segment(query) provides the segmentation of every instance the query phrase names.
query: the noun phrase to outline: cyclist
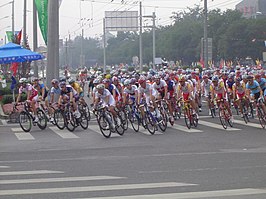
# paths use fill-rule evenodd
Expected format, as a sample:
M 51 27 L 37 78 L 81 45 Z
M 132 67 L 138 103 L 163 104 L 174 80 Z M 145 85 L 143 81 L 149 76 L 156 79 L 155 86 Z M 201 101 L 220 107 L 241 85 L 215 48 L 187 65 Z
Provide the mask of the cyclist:
M 146 80 L 146 77 L 142 75 L 142 77 L 141 75 L 138 82 L 139 84 L 138 91 L 138 95 L 137 104 L 139 105 L 143 97 L 144 98 L 145 98 L 147 104 L 149 105 L 151 100 L 153 104 L 153 105 L 155 108 L 155 112 L 152 113 L 158 117 L 156 118 L 160 118 L 161 117 L 158 108 L 157 103 L 156 105 L 155 100 L 156 92 L 152 85 L 148 84 Z M 143 115 L 143 112 L 142 113 Z
M 226 90 L 224 84 L 224 82 L 221 78 L 219 81 L 219 77 L 215 75 L 215 76 L 212 77 L 212 84 L 210 85 L 211 97 L 211 102 L 213 102 L 216 96 L 216 100 L 224 100 L 224 104 L 232 120 L 233 120 L 233 118 L 231 110 L 229 104 L 227 100 Z M 219 104 L 218 105 L 219 107 Z
M 259 84 L 263 92 L 265 91 L 266 85 L 266 79 L 262 77 L 261 73 L 259 73 L 255 75 L 255 79 Z
M 123 92 L 123 104 L 131 104 L 135 103 L 136 98 L 138 93 L 138 89 L 136 85 L 135 86 L 133 81 L 132 83 L 130 79 L 126 79 L 124 82 L 124 87 L 125 85 Z
M 240 77 L 236 77 L 238 78 L 235 78 L 235 82 L 232 87 L 233 93 L 233 98 L 235 101 L 237 106 L 240 107 L 241 117 L 243 117 L 243 108 L 241 102 L 240 104 L 241 100 L 245 100 L 244 103 L 247 108 L 248 108 L 248 104 L 246 99 L 245 98 L 246 90 L 246 86 L 244 82 L 243 81 L 242 82 Z
M 38 91 L 30 84 L 26 78 L 21 78 L 19 81 L 19 82 L 21 85 L 19 88 L 19 93 L 16 102 L 17 104 L 20 101 L 22 93 L 26 93 L 27 97 L 27 101 L 25 101 L 29 104 L 33 111 L 34 117 L 34 122 L 38 122 L 39 121 L 37 115 L 37 110 L 35 105 L 38 100 Z
M 115 100 L 113 96 L 108 89 L 106 89 L 104 84 L 98 84 L 96 87 L 97 90 L 95 94 L 95 99 L 94 110 L 101 101 L 102 101 L 103 105 L 109 106 L 108 107 L 108 109 L 111 113 L 116 121 L 118 126 L 121 124 L 120 118 L 116 116 L 118 115 L 117 114 L 115 110 Z M 111 124 L 113 129 L 115 128 L 114 124 Z
M 201 88 L 202 92 L 205 97 L 206 102 L 207 100 L 207 104 L 209 111 L 209 115 L 211 115 L 211 109 L 210 111 L 211 106 L 210 101 L 211 97 L 210 90 L 210 86 L 212 82 L 208 77 L 207 75 L 203 75 L 203 81 L 201 83 Z
M 59 85 L 59 81 L 57 79 L 53 79 L 51 82 L 52 86 L 48 95 L 49 103 L 49 105 L 51 105 L 55 102 L 57 102 L 61 93 L 61 91 Z M 48 111 L 50 115 L 53 113 L 53 109 L 48 108 Z M 54 120 L 54 118 L 52 117 L 50 117 L 50 122 L 53 122 Z
M 77 91 L 74 90 L 70 85 L 66 85 L 66 82 L 60 82 L 60 86 L 61 92 L 58 102 L 58 104 L 59 108 L 63 100 L 63 103 L 70 101 L 70 104 L 73 105 L 74 111 L 74 115 L 77 117 L 75 118 L 80 118 L 81 116 L 81 115 L 77 107 L 76 101 L 78 100 L 78 96 Z
M 48 95 L 48 88 L 42 83 L 40 83 L 38 78 L 33 78 L 32 80 L 32 84 L 33 86 L 38 92 L 41 96 L 42 101 L 47 101 L 46 99 Z M 48 105 L 47 102 L 46 105 Z
M 193 88 L 189 82 L 185 80 L 187 79 L 186 78 L 185 76 L 181 76 L 179 79 L 179 83 L 177 87 L 177 95 L 179 100 L 180 98 L 181 100 L 182 96 L 184 101 L 189 101 L 191 106 L 193 109 L 193 114 L 196 114 L 196 106 L 195 101 L 193 97 Z
M 67 81 L 69 81 L 69 83 L 76 92 L 77 90 L 77 95 L 79 96 L 79 100 L 85 107 L 86 105 L 84 98 L 84 93 L 82 88 L 79 83 L 74 80 L 74 79 L 71 78 Z

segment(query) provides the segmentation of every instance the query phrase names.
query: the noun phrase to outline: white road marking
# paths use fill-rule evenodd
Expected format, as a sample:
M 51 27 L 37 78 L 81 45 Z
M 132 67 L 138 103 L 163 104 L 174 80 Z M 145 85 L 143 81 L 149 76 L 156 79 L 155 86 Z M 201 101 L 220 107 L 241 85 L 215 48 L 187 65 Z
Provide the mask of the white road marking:
M 0 169 L 9 168 L 11 167 L 9 166 L 0 166 Z
M 146 129 L 141 126 L 139 127 L 139 131 L 137 132 L 145 134 L 146 135 L 151 136 L 152 134 Z M 152 135 L 163 135 L 163 133 L 159 131 L 159 127 L 158 126 L 158 131 L 154 131 L 156 132 Z M 129 128 L 134 131 L 133 127 L 131 125 L 129 121 L 128 128 Z
M 252 123 L 248 122 L 247 125 L 244 121 L 240 120 L 234 120 L 234 123 L 243 125 L 257 128 L 262 129 L 262 126 L 260 124 Z
M 96 125 L 89 124 L 88 129 L 89 129 L 103 136 L 100 130 L 100 128 L 98 124 Z M 112 133 L 111 136 L 112 137 L 122 137 L 120 135 L 116 133 Z
M 9 125 L 8 124 L 6 120 L 2 119 L 1 120 L 2 124 L 5 126 Z
M 237 131 L 242 129 L 233 128 L 229 126 L 228 127 L 227 129 L 224 129 L 221 124 L 218 124 L 205 121 L 199 120 L 199 124 L 202 125 L 207 126 L 212 128 L 221 129 L 219 130 L 233 131 Z
M 127 184 L 115 185 L 95 186 L 75 187 L 54 188 L 50 188 L 30 189 L 17 189 L 5 190 L 1 190 L 0 193 L 1 196 L 6 195 L 17 195 L 34 194 L 55 193 L 68 193 L 83 192 L 102 191 L 123 190 L 147 189 L 158 188 L 165 188 L 176 187 L 180 186 L 180 183 L 172 182 L 166 182 L 162 183 L 153 183 L 133 184 Z
M 8 180 L 0 180 L 0 184 L 17 184 L 34 183 L 39 183 L 56 182 L 64 182 L 85 181 L 102 180 L 110 180 L 121 179 L 125 179 L 126 177 L 107 176 L 85 176 L 83 177 L 71 177 L 53 178 L 44 178 L 30 179 L 26 179 Z
M 160 199 L 164 198 L 171 199 L 192 199 L 221 197 L 238 196 L 244 196 L 253 195 L 266 194 L 266 189 L 254 189 L 248 188 L 246 189 L 242 189 L 226 190 L 210 191 L 196 192 L 176 193 L 159 194 L 143 195 L 122 196 L 108 197 L 103 197 L 89 198 L 92 199 L 141 199 Z M 85 199 L 87 198 L 82 198 Z
M 169 126 L 169 127 L 177 130 L 186 132 L 191 133 L 195 133 L 204 132 L 202 130 L 196 129 L 192 127 L 193 128 L 189 129 L 186 127 L 176 124 L 172 125 L 174 126 Z
M 61 171 L 42 170 L 33 170 L 31 171 L 14 171 L 4 172 L 0 172 L 0 176 L 18 175 L 27 175 L 42 174 L 52 174 L 65 173 Z
M 18 133 L 14 133 L 15 135 L 18 139 L 19 140 L 35 140 L 35 138 L 29 133 L 22 132 Z
M 65 139 L 79 138 L 79 137 L 75 135 L 75 134 L 68 131 L 67 129 L 61 130 L 56 127 L 49 127 L 52 131 L 61 137 Z
M 10 129 L 14 132 L 23 132 L 22 128 L 18 127 L 19 128 L 12 128 Z

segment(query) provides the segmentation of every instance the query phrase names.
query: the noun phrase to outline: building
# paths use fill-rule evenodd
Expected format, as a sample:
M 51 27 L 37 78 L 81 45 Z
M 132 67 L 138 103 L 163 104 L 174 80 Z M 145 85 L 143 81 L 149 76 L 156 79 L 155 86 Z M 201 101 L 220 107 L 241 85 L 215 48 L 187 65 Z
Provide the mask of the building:
M 236 5 L 236 9 L 243 13 L 243 17 L 248 18 L 258 18 L 266 16 L 266 0 L 244 0 L 242 1 Z

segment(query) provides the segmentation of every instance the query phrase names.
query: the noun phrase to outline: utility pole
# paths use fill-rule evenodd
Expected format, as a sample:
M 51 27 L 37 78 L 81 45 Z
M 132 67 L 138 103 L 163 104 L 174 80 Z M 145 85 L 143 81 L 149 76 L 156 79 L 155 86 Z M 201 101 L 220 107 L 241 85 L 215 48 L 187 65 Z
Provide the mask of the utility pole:
M 52 1 L 48 1 L 48 32 L 47 53 L 47 63 L 46 76 L 47 86 L 50 87 L 51 85 L 51 80 L 54 78 L 59 78 L 59 4 L 58 0 L 50 0 Z
M 155 25 L 155 21 L 156 15 L 155 17 L 155 13 L 154 11 L 152 16 L 153 18 L 153 30 L 152 28 L 153 32 L 153 69 L 155 69 L 155 62 L 156 52 L 155 37 L 155 27 L 156 29 Z
M 26 24 L 27 26 L 26 21 L 26 16 L 27 12 L 26 14 L 27 10 L 27 0 L 24 0 L 24 8 L 23 23 L 23 44 L 25 48 L 26 44 Z
M 140 0 L 140 28 L 139 43 L 139 57 L 140 71 L 142 71 L 143 64 L 142 55 L 142 3 Z
M 68 40 L 66 37 L 65 46 L 65 65 L 68 66 L 68 46 L 69 48 L 68 44 Z
M 83 53 L 84 49 L 83 45 L 84 39 L 84 30 L 82 27 L 81 41 L 81 50 L 80 61 L 80 65 L 83 69 L 84 65 L 84 51 Z
M 14 37 L 14 0 L 12 2 L 12 37 Z
M 38 46 L 37 35 L 37 14 L 36 9 L 35 0 L 32 0 L 33 4 L 33 51 L 36 51 Z M 36 61 L 32 62 L 34 63 L 34 76 L 37 77 L 38 77 L 38 66 Z
M 207 19 L 208 21 L 207 13 L 208 15 L 207 4 L 207 0 L 204 0 L 204 43 L 203 41 L 204 45 L 204 64 L 205 68 L 208 68 L 208 39 L 207 30 L 208 23 Z
M 106 30 L 104 29 L 106 29 L 105 25 L 106 27 L 105 21 L 105 17 L 103 20 L 103 47 L 104 61 L 104 73 L 106 73 Z

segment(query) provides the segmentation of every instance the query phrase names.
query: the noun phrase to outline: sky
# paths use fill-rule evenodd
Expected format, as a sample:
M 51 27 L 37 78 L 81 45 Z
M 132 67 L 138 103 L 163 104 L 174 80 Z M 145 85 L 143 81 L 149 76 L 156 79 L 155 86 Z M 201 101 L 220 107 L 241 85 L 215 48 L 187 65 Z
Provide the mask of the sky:
M 60 39 L 65 39 L 70 37 L 72 39 L 81 34 L 82 28 L 84 29 L 84 37 L 100 38 L 103 33 L 103 20 L 105 11 L 139 11 L 139 0 L 124 0 L 124 4 L 121 4 L 121 0 L 102 0 L 63 0 L 60 7 L 59 14 L 60 25 L 59 30 L 59 35 Z M 203 0 L 142 0 L 143 8 L 142 13 L 143 16 L 151 15 L 154 11 L 156 15 L 156 26 L 163 26 L 171 24 L 170 16 L 175 12 L 184 10 L 195 7 L 195 5 L 199 5 L 203 8 Z M 0 41 L 4 41 L 5 31 L 11 30 L 11 13 L 12 7 L 11 0 L 0 0 Z M 207 0 L 209 10 L 218 8 L 222 10 L 231 9 L 235 9 L 235 5 L 242 1 L 240 0 Z M 23 14 L 24 0 L 15 0 L 15 31 L 23 29 Z M 27 0 L 27 23 L 26 27 L 30 45 L 32 48 L 32 5 L 34 0 Z M 38 46 L 45 45 L 38 27 Z M 143 23 L 147 25 L 152 25 L 151 18 Z

